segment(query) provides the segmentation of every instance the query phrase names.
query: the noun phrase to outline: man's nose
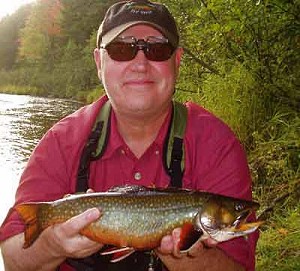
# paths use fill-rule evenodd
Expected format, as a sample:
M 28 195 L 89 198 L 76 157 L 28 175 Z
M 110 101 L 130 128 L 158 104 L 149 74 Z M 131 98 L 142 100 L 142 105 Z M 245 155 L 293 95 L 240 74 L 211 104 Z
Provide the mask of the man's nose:
M 132 67 L 137 70 L 141 72 L 145 71 L 146 70 L 149 63 L 149 61 L 145 55 L 144 51 L 141 49 L 139 49 L 135 57 L 132 61 L 133 66 Z

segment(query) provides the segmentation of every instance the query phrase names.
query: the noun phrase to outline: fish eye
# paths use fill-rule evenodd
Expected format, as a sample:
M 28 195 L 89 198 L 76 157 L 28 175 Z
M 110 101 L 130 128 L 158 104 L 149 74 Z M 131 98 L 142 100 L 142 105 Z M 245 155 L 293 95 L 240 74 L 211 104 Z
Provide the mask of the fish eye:
M 236 203 L 235 205 L 235 209 L 236 211 L 240 211 L 244 210 L 245 206 L 243 203 Z

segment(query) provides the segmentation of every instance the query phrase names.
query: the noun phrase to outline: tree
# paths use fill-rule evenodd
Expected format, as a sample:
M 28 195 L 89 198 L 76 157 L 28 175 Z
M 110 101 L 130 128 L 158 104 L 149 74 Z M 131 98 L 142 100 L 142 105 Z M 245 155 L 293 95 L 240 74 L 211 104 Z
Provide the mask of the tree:
M 54 41 L 56 37 L 60 36 L 59 16 L 61 8 L 60 0 L 40 0 L 35 4 L 29 17 L 24 28 L 21 30 L 20 37 L 21 44 L 20 49 L 20 57 L 34 62 L 38 60 L 45 59 L 51 54 L 51 50 L 54 45 Z
M 4 17 L 0 22 L 0 69 L 11 70 L 16 60 L 17 55 L 17 51 L 19 47 L 19 35 L 20 29 L 24 27 L 26 18 L 28 17 L 32 7 L 31 3 L 18 9 L 16 12 L 9 16 Z
M 116 2 L 116 0 L 106 0 L 102 1 L 86 0 L 61 0 L 63 8 L 62 13 L 61 21 L 60 22 L 63 34 L 66 40 L 70 39 L 74 40 L 78 44 L 84 45 L 90 37 L 94 31 L 99 25 L 103 18 L 106 10 L 113 2 Z

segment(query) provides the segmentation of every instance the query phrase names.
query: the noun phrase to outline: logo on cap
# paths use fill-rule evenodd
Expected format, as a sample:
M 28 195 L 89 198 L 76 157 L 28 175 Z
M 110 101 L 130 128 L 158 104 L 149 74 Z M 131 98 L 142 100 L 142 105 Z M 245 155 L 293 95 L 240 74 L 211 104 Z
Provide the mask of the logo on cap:
M 136 3 L 128 3 L 127 5 L 127 9 L 129 9 L 131 13 L 136 14 L 146 15 L 151 14 L 155 10 L 155 6 L 150 3 L 142 3 L 144 4 Z

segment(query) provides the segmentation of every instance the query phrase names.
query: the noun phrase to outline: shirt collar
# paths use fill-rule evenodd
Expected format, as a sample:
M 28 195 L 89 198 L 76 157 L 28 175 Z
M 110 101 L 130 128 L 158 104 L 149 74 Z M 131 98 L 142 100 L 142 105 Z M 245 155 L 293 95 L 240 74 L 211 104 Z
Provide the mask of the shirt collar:
M 111 112 L 110 125 L 110 133 L 106 148 L 104 153 L 101 159 L 109 159 L 115 152 L 119 152 L 123 149 L 127 149 L 128 147 L 127 145 L 120 134 L 117 127 L 117 121 L 116 116 L 112 108 Z M 155 146 L 162 151 L 163 147 L 166 135 L 168 131 L 169 125 L 171 118 L 172 107 L 171 106 L 165 120 L 162 125 L 156 138 L 149 148 L 151 148 Z

